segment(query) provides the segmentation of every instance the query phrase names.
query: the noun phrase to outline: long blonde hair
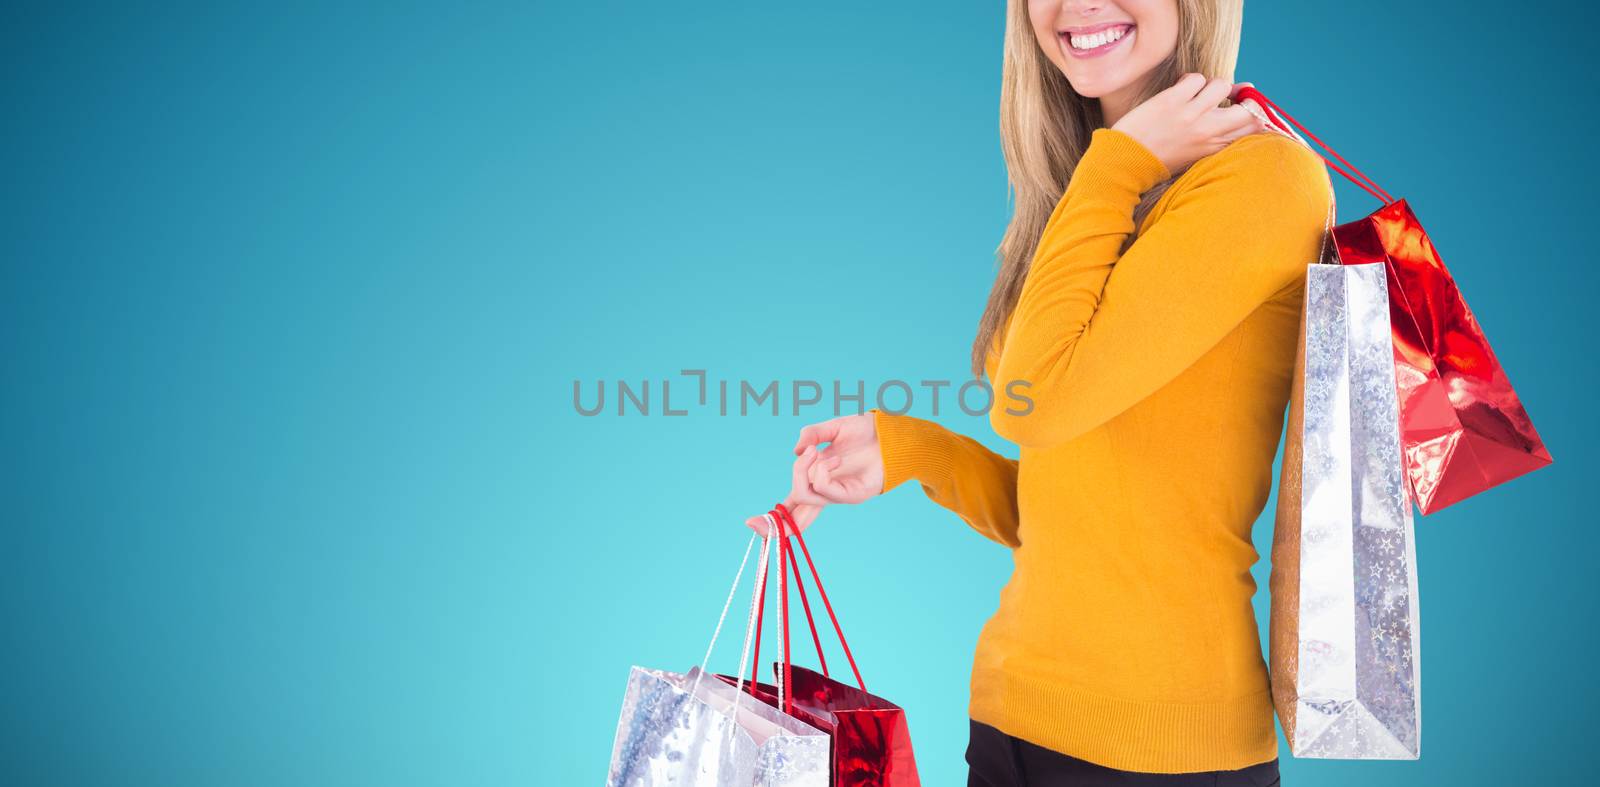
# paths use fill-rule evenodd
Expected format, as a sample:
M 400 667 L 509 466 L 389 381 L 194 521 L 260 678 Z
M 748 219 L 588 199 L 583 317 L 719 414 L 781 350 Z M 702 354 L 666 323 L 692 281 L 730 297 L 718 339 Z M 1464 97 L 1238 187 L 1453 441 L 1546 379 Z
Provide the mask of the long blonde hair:
M 986 359 L 1017 301 L 1044 227 L 1089 143 L 1093 131 L 1104 123 L 1098 99 L 1081 97 L 1039 47 L 1028 14 L 1028 0 L 1009 0 L 1004 44 L 1000 117 L 1002 146 L 1015 210 L 997 251 L 998 272 L 981 319 L 971 355 L 974 375 L 982 376 Z M 1154 71 L 1138 101 L 1142 101 L 1173 84 L 1182 73 L 1197 72 L 1213 78 L 1233 79 L 1241 35 L 1243 0 L 1178 0 L 1179 34 L 1174 53 Z M 1181 171 L 1145 193 L 1133 214 L 1136 227 Z

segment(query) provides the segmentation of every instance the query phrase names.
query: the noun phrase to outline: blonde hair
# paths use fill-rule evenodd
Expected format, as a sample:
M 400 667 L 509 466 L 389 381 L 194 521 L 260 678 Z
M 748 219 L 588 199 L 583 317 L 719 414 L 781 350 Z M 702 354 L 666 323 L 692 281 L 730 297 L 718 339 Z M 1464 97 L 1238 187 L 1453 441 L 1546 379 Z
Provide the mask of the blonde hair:
M 973 374 L 982 376 L 988 353 L 1002 337 L 997 335 L 1014 308 L 1045 225 L 1089 143 L 1093 131 L 1103 124 L 1099 100 L 1080 96 L 1040 48 L 1028 16 L 1027 0 L 1009 0 L 1004 44 L 1000 120 L 1002 147 L 1015 210 L 997 251 L 998 272 L 981 319 L 972 350 Z M 1233 79 L 1241 34 L 1243 0 L 1178 0 L 1179 34 L 1174 53 L 1153 71 L 1137 101 L 1142 101 L 1172 85 L 1182 74 L 1194 72 L 1213 78 Z M 1145 193 L 1133 214 L 1136 227 L 1181 171 Z

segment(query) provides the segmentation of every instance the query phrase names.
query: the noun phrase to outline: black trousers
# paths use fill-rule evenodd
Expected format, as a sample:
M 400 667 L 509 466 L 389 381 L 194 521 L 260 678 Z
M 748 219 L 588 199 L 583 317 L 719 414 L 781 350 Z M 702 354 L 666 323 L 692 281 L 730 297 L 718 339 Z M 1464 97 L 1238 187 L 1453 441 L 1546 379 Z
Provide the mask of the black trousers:
M 1103 785 L 1170 787 L 1277 787 L 1280 783 L 1277 759 L 1238 770 L 1175 774 L 1157 774 L 1122 771 L 1095 764 L 1053 751 L 1009 735 L 991 726 L 971 720 L 971 731 L 966 756 L 969 767 L 968 787 L 1098 787 Z

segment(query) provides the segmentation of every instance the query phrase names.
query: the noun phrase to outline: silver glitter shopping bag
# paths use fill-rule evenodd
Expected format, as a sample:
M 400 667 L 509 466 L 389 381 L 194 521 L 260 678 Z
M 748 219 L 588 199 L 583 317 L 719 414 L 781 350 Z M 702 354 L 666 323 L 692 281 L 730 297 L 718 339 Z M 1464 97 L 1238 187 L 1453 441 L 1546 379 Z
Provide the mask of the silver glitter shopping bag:
M 1353 759 L 1416 759 L 1420 753 L 1420 690 L 1416 560 L 1411 503 L 1403 472 L 1388 299 L 1384 264 L 1316 265 L 1308 266 L 1299 355 L 1296 362 L 1272 554 L 1270 654 L 1273 701 L 1295 757 Z
M 827 787 L 830 767 L 829 735 L 749 695 L 742 681 L 732 686 L 704 672 L 751 552 L 748 546 L 702 665 L 683 674 L 633 666 L 630 675 L 615 736 L 607 787 L 655 787 L 663 785 L 706 787 Z M 763 539 L 762 557 L 756 580 L 758 588 L 765 576 L 775 533 Z M 751 613 L 740 664 L 748 654 L 755 621 L 757 597 L 752 593 Z

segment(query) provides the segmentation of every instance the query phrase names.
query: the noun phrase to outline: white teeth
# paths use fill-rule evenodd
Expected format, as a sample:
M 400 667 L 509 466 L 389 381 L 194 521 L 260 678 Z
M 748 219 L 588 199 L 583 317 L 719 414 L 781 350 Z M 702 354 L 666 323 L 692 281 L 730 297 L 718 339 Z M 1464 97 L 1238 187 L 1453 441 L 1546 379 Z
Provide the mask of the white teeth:
M 1070 43 L 1074 49 L 1085 50 L 1097 48 L 1118 40 L 1124 36 L 1131 27 L 1117 27 L 1086 35 L 1075 35 L 1069 37 Z

